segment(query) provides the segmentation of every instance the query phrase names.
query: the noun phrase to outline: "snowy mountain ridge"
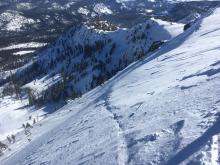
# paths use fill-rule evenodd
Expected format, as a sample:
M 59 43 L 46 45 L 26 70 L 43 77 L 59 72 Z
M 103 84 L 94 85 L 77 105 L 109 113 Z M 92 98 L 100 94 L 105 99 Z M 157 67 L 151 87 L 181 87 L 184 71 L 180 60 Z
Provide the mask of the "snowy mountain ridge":
M 70 28 L 86 22 L 91 22 L 99 20 L 103 21 L 107 21 L 117 27 L 124 28 L 130 28 L 136 25 L 144 22 L 152 17 L 171 22 L 178 22 L 187 23 L 193 20 L 209 9 L 220 5 L 220 1 L 179 1 L 174 3 L 166 0 L 154 0 L 149 1 L 145 0 L 127 1 L 105 0 L 47 0 L 49 1 L 41 0 L 15 0 L 1 0 L 0 5 L 0 35 L 1 39 L 0 44 L 0 72 L 5 72 L 16 69 L 28 63 L 36 55 L 36 51 L 44 47 L 44 43 L 49 44 L 57 39 L 62 34 Z M 16 47 L 21 44 L 26 44 L 34 42 L 42 46 L 36 47 L 25 47 L 6 50 L 7 47 L 12 46 Z
M 58 99 L 61 97 L 71 97 L 75 98 L 101 84 L 107 80 L 120 70 L 124 68 L 133 61 L 143 58 L 144 55 L 159 48 L 161 44 L 183 32 L 183 24 L 172 23 L 153 19 L 143 24 L 138 25 L 131 29 L 119 29 L 115 31 L 109 31 L 97 30 L 84 25 L 74 28 L 67 32 L 45 50 L 39 53 L 38 58 L 32 62 L 18 70 L 17 76 L 16 80 L 21 87 L 30 89 L 35 97 L 36 101 L 41 100 L 47 100 Z M 51 92 L 56 91 L 56 96 Z M 59 90 L 63 84 L 62 90 Z
M 11 151 L 6 151 L 4 156 L 0 158 L 3 165 L 25 164 L 122 164 L 167 164 L 171 165 L 176 164 L 207 164 L 217 165 L 219 160 L 220 125 L 219 118 L 220 106 L 219 98 L 220 92 L 219 88 L 220 82 L 220 56 L 220 42 L 220 32 L 219 28 L 220 24 L 220 9 L 218 8 L 202 19 L 195 24 L 185 32 L 172 40 L 149 57 L 131 64 L 103 85 L 98 87 L 84 95 L 80 98 L 70 102 L 41 122 L 36 124 L 32 130 L 31 142 L 27 142 L 25 135 L 21 133 L 17 135 L 17 142 L 9 147 L 13 150 Z

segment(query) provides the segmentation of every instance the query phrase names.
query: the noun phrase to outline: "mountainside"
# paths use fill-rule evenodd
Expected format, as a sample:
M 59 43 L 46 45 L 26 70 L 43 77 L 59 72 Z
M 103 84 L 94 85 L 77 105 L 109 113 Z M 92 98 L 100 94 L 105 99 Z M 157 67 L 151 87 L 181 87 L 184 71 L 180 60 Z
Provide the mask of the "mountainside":
M 187 23 L 199 17 L 199 15 L 214 7 L 219 6 L 220 2 L 216 1 L 212 2 L 208 1 L 198 2 L 189 2 L 173 3 L 173 1 L 160 0 L 150 1 L 142 0 L 130 1 L 108 0 L 46 0 L 1 0 L 0 5 L 0 35 L 1 39 L 0 44 L 0 71 L 8 71 L 20 67 L 29 62 L 32 58 L 38 54 L 36 51 L 42 48 L 46 45 L 52 42 L 64 32 L 73 27 L 86 22 L 103 21 L 107 21 L 117 27 L 124 28 L 130 28 L 137 24 L 142 23 L 152 17 L 165 20 L 172 22 L 176 22 L 180 21 L 183 23 Z
M 87 93 L 80 98 L 70 101 L 62 108 L 50 115 L 46 116 L 44 120 L 37 122 L 31 130 L 31 135 L 27 136 L 22 132 L 16 135 L 16 143 L 10 145 L 11 151 L 6 151 L 0 159 L 2 165 L 29 164 L 105 164 L 165 164 L 169 165 L 184 164 L 210 164 L 215 165 L 219 164 L 220 122 L 219 118 L 220 104 L 219 98 L 220 92 L 219 88 L 220 82 L 220 42 L 220 10 L 219 8 L 200 19 L 183 33 L 167 42 L 160 49 L 149 56 L 131 64 L 104 84 Z M 72 34 L 74 43 L 78 42 L 77 36 L 83 39 L 81 34 L 88 34 L 87 42 L 94 41 L 100 41 L 100 35 L 104 43 L 109 40 L 124 44 L 127 37 L 125 47 L 119 46 L 130 53 L 132 49 L 128 49 L 127 45 L 132 46 L 130 31 L 123 32 L 123 30 L 105 33 L 83 26 L 69 31 L 66 36 L 54 43 L 55 49 L 60 48 L 57 54 L 61 54 L 63 47 L 57 47 L 55 44 L 65 42 L 66 47 L 70 41 L 68 36 Z M 163 30 L 154 20 L 140 26 L 134 27 L 132 30 L 146 34 L 156 28 Z M 152 41 L 139 38 L 137 46 L 146 46 L 146 53 L 151 44 L 159 39 L 151 35 Z M 44 53 L 40 58 L 52 59 L 48 53 Z M 127 33 L 118 38 L 113 37 L 115 33 Z M 46 61 L 40 61 L 44 68 L 48 65 Z M 111 49 L 106 48 L 100 51 L 99 57 L 102 57 L 102 51 Z M 62 63 L 51 70 L 56 71 Z M 111 57 L 122 57 L 119 53 Z M 49 52 L 55 50 L 50 48 L 45 51 Z M 56 78 L 49 82 L 56 82 Z M 149 23 L 151 28 L 146 28 Z M 49 81 L 48 76 L 44 79 Z M 44 82 L 37 87 L 41 87 Z M 26 66 L 20 72 L 25 70 Z
M 140 24 L 131 29 L 120 29 L 113 31 L 102 31 L 90 28 L 86 25 L 81 25 L 68 31 L 55 42 L 49 46 L 31 63 L 21 68 L 16 73 L 16 77 L 10 74 L 6 80 L 0 82 L 4 83 L 0 89 L 2 97 L 0 100 L 0 128 L 1 132 L 0 139 L 4 139 L 8 134 L 15 133 L 21 130 L 20 126 L 26 122 L 31 122 L 27 120 L 29 116 L 38 116 L 42 119 L 44 113 L 51 113 L 58 108 L 52 107 L 47 108 L 47 104 L 61 101 L 65 99 L 80 97 L 83 93 L 87 92 L 97 86 L 102 84 L 133 61 L 144 58 L 145 54 L 154 51 L 160 47 L 163 42 L 166 42 L 179 34 L 183 32 L 183 24 L 179 24 L 153 19 L 143 24 Z M 112 28 L 105 21 L 100 25 L 107 25 L 106 28 Z M 14 124 L 7 124 L 12 120 L 14 120 Z M 40 107 L 31 107 L 37 105 Z M 18 110 L 15 114 L 15 109 Z
M 164 42 L 183 32 L 183 24 L 170 23 L 158 20 L 150 20 L 145 23 L 138 25 L 129 30 L 125 29 L 121 29 L 114 31 L 104 31 L 96 30 L 84 25 L 74 28 L 67 32 L 45 50 L 40 53 L 37 59 L 20 69 L 16 74 L 17 75 L 16 82 L 24 89 L 30 89 L 35 97 L 36 102 L 56 100 L 62 97 L 70 97 L 74 98 L 81 95 L 99 85 L 100 85 L 110 78 L 120 70 L 124 68 L 133 61 L 143 58 L 145 54 L 157 50 Z M 111 29 L 108 24 L 106 27 Z M 103 26 L 99 24 L 96 26 Z

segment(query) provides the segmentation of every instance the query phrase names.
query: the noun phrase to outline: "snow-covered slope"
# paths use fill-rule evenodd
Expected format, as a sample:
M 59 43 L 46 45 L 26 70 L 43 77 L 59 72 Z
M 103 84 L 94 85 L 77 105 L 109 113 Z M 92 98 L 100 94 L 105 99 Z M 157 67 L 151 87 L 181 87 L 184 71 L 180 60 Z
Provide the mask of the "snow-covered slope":
M 26 124 L 28 122 L 32 124 L 34 118 L 38 120 L 39 120 L 43 119 L 44 115 L 47 112 L 43 111 L 43 108 L 37 111 L 32 107 L 28 107 L 28 100 L 26 99 L 22 101 L 15 98 L 12 98 L 8 96 L 7 97 L 1 98 L 0 99 L 0 140 L 4 140 L 8 135 L 15 134 L 23 130 L 22 125 L 22 124 Z M 31 115 L 32 119 L 30 121 L 29 118 Z
M 31 137 L 32 141 L 29 144 L 22 132 L 17 137 L 17 142 L 9 147 L 13 150 L 7 151 L 1 159 L 1 164 L 5 165 L 26 164 L 123 164 L 167 164 L 172 165 L 181 164 L 208 164 L 217 165 L 219 157 L 220 125 L 219 119 L 220 103 L 219 99 L 220 91 L 219 87 L 220 83 L 220 42 L 220 28 L 220 9 L 216 9 L 214 12 L 198 22 L 184 33 L 171 41 L 160 50 L 144 60 L 132 64 L 103 85 L 86 94 L 79 99 L 70 102 L 64 107 L 57 112 L 53 114 L 41 123 L 34 126 Z
M 21 83 L 24 88 L 30 88 L 37 97 L 37 100 L 44 98 L 44 99 L 52 100 L 50 94 L 54 90 L 54 86 L 59 85 L 59 83 L 63 83 L 65 78 L 65 87 L 61 92 L 57 92 L 60 96 L 69 97 L 69 96 L 74 97 L 81 95 L 99 85 L 111 77 L 120 70 L 124 68 L 129 64 L 134 61 L 141 58 L 150 51 L 156 50 L 161 44 L 183 32 L 183 24 L 174 23 L 153 19 L 129 29 L 118 29 L 114 31 L 108 31 L 98 30 L 84 25 L 75 27 L 64 34 L 56 41 L 47 47 L 44 51 L 40 52 L 35 60 L 17 71 L 17 78 Z
M 68 76 L 66 77 L 73 77 L 69 80 L 66 80 L 66 83 L 74 87 L 70 89 L 68 86 L 60 91 L 65 94 L 64 90 L 68 91 L 69 95 L 74 94 L 79 94 L 75 92 L 85 93 L 99 84 L 96 79 L 100 75 L 106 76 L 107 72 L 117 71 L 125 67 L 125 60 L 127 61 L 127 65 L 142 56 L 147 52 L 151 44 L 155 41 L 168 40 L 183 32 L 183 24 L 172 23 L 154 19 L 143 24 L 138 25 L 130 30 L 125 29 L 121 29 L 111 32 L 105 31 L 97 31 L 84 26 L 77 29 L 73 36 L 70 35 L 72 31 L 64 35 L 54 44 L 53 44 L 44 51 L 40 53 L 39 57 L 36 61 L 45 68 L 45 72 L 40 72 L 40 75 L 35 73 L 37 69 L 29 70 L 22 76 L 17 78 L 16 82 L 20 82 L 25 79 L 30 81 L 28 83 L 24 83 L 22 89 L 31 89 L 33 94 L 39 99 L 43 98 L 46 103 L 46 99 L 51 100 L 49 97 L 44 97 L 57 88 L 48 89 L 63 81 L 62 73 Z M 22 123 L 30 122 L 34 121 L 28 121 L 29 115 L 36 118 L 37 114 L 41 117 L 43 108 L 36 112 L 33 112 L 36 107 L 28 107 L 28 97 L 22 97 L 22 101 L 6 96 L 0 99 L 0 128 L 1 132 L 0 136 L 0 140 L 5 138 L 9 134 L 18 132 L 21 130 Z M 92 45 L 97 42 L 102 42 L 106 45 L 98 50 L 96 50 L 88 55 L 78 49 L 80 43 L 82 48 L 86 45 L 91 45 L 93 50 L 97 48 Z M 39 44 L 34 42 L 31 44 L 22 44 L 15 46 L 10 46 L 4 49 L 11 49 L 26 46 L 33 47 Z M 0 90 L 0 94 L 3 95 L 14 86 L 6 83 Z M 80 68 L 86 61 L 87 67 L 83 69 Z M 141 56 L 135 52 L 142 51 L 147 51 L 142 53 Z M 34 65 L 27 65 L 22 71 L 29 67 Z M 11 120 L 16 121 L 12 124 L 9 124 Z M 110 49 L 114 45 L 114 50 Z M 99 60 L 94 61 L 94 57 Z M 51 68 L 51 62 L 52 61 L 53 65 Z M 101 68 L 97 67 L 102 64 Z M 127 54 L 127 57 L 122 57 Z M 10 73 L 7 74 L 10 78 Z

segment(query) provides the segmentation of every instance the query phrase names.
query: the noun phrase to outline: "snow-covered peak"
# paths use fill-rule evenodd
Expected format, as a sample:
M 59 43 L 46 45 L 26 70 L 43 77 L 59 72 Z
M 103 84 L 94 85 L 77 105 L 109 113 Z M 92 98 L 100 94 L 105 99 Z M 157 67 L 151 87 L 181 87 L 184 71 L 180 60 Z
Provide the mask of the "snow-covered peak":
M 94 11 L 99 14 L 113 14 L 112 10 L 107 7 L 107 6 L 102 3 L 99 3 L 94 6 Z

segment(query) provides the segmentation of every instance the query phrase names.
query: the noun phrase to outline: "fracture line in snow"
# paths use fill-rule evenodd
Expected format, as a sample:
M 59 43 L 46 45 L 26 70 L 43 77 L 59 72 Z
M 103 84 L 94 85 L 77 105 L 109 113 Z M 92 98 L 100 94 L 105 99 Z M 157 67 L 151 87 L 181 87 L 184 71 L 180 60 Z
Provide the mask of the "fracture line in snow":
M 219 138 L 218 140 L 218 135 L 214 135 L 212 138 L 211 151 L 211 164 L 214 165 L 218 165 L 218 160 L 219 156 L 218 151 L 218 142 Z

